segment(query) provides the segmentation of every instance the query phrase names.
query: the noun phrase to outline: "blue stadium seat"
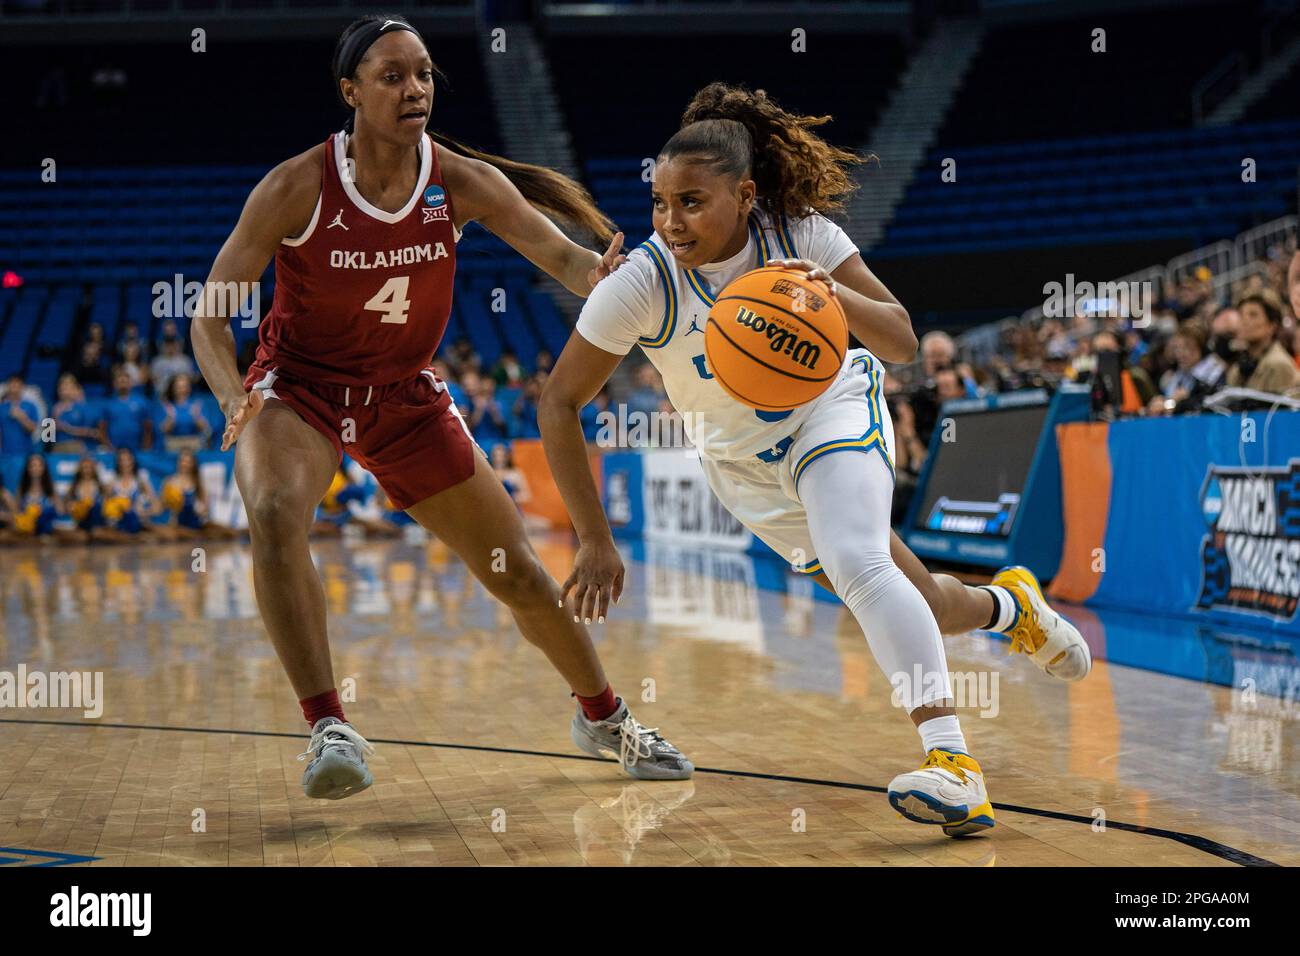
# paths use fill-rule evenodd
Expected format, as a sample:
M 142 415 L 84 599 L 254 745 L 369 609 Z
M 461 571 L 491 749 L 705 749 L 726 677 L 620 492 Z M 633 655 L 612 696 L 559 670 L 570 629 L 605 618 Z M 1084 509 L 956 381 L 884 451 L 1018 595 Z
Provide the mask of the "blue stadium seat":
M 1026 143 L 988 144 L 967 148 L 939 145 L 930 152 L 927 166 L 936 169 L 943 156 L 956 156 L 961 177 L 955 186 L 927 177 L 910 185 L 874 255 L 926 248 L 955 250 L 982 235 L 986 248 L 1044 244 L 1055 235 L 1070 243 L 1178 237 L 1198 242 L 1227 237 L 1250 225 L 1286 213 L 1294 187 L 1294 156 L 1300 152 L 1300 121 L 1290 120 L 1222 128 L 1147 130 Z M 1256 158 L 1258 182 L 1241 183 L 1241 157 Z

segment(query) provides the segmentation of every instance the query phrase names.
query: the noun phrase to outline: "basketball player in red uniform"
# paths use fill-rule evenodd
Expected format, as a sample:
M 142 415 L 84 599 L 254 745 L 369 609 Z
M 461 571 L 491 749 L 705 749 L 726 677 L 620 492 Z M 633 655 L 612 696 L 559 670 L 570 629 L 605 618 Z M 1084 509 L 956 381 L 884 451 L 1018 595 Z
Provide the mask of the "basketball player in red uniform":
M 583 623 L 569 610 L 530 546 L 515 507 L 429 364 L 444 334 L 451 306 L 456 246 L 463 225 L 476 220 L 581 297 L 622 261 L 618 233 L 604 258 L 568 240 L 539 208 L 609 238 L 611 226 L 580 186 L 556 172 L 483 154 L 425 130 L 434 96 L 434 65 L 419 33 L 401 18 L 371 16 L 352 23 L 341 36 L 333 58 L 336 89 L 353 115 L 342 133 L 274 168 L 255 188 L 210 272 L 208 290 L 258 281 L 273 254 L 277 277 L 273 307 L 262 324 L 255 362 L 243 379 L 239 376 L 228 319 L 230 307 L 206 296 L 192 325 L 195 357 L 227 417 L 222 449 L 237 443 L 236 480 L 248 515 L 258 607 L 312 731 L 302 788 L 309 797 L 342 799 L 373 783 L 364 756 L 374 750 L 343 715 L 332 671 L 323 590 L 309 552 L 308 527 L 345 451 L 373 474 L 392 502 L 451 547 L 493 595 L 509 606 L 523 635 L 545 653 L 579 701 L 570 736 L 585 752 L 615 755 L 629 774 L 644 779 L 685 779 L 694 771 L 690 761 L 652 729 L 640 725 L 613 693 Z

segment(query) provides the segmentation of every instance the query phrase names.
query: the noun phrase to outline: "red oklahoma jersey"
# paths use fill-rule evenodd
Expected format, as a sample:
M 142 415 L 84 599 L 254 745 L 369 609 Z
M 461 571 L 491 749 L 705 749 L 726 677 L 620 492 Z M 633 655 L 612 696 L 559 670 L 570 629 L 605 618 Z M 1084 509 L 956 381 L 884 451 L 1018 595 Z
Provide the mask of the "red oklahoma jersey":
M 327 140 L 322 171 L 321 194 L 311 221 L 301 236 L 283 241 L 275 258 L 276 284 L 272 308 L 261 325 L 255 362 L 291 378 L 345 386 L 378 386 L 412 378 L 429 365 L 447 326 L 452 301 L 456 240 L 449 198 L 444 187 L 434 143 L 426 133 L 419 143 L 420 173 L 412 196 L 401 210 L 389 214 L 363 199 L 345 170 L 346 133 L 335 133 Z

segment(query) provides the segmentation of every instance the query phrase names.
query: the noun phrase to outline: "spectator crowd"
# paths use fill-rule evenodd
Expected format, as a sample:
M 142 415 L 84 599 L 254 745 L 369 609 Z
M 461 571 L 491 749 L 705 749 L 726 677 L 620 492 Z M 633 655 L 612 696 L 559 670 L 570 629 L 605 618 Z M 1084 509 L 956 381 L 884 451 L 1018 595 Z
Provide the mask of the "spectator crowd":
M 940 330 L 922 335 L 918 361 L 887 376 L 885 390 L 894 425 L 899 495 L 895 496 L 895 521 L 900 520 L 924 462 L 943 401 L 980 397 L 1032 387 L 1056 388 L 1062 381 L 1096 385 L 1100 367 L 1119 368 L 1120 392 L 1114 396 L 1094 394 L 1094 406 L 1103 416 L 1166 416 L 1201 412 L 1206 399 L 1226 388 L 1245 388 L 1264 395 L 1300 399 L 1300 334 L 1296 317 L 1300 307 L 1300 258 L 1292 242 L 1270 249 L 1251 275 L 1235 283 L 1216 282 L 1209 268 L 1201 266 L 1151 304 L 1145 315 L 1125 316 L 1115 303 L 1092 300 L 1081 304 L 1070 319 L 1017 320 L 1002 324 L 996 350 L 981 361 L 965 356 L 955 339 Z
M 126 322 L 116 343 L 106 343 L 103 328 L 92 322 L 57 380 L 56 395 L 48 396 L 17 374 L 5 381 L 0 396 L 0 462 L 21 460 L 21 469 L 11 465 L 15 480 L 0 481 L 0 543 L 33 539 L 73 543 L 231 535 L 229 529 L 211 522 L 206 491 L 200 477 L 200 456 L 218 449 L 225 418 L 204 384 L 176 321 L 163 321 L 157 342 L 145 342 L 136 323 Z M 514 464 L 511 441 L 539 437 L 536 407 L 554 357 L 540 351 L 529 368 L 509 349 L 487 368 L 465 338 L 454 343 L 433 364 L 512 497 L 521 505 L 532 495 L 526 478 Z M 346 458 L 318 511 L 315 534 L 339 535 L 352 526 L 377 535 L 397 535 L 412 519 L 393 509 L 371 477 Z M 72 481 L 56 481 L 49 455 L 80 455 Z M 598 411 L 609 404 L 604 393 L 581 413 L 587 439 L 596 440 Z M 146 453 L 151 462 L 176 462 L 164 475 L 151 475 L 136 459 Z M 245 353 L 240 360 L 245 369 L 253 357 Z
M 1095 383 L 1104 364 L 1119 369 L 1122 387 L 1103 414 L 1161 416 L 1200 412 L 1206 397 L 1233 386 L 1273 395 L 1300 397 L 1300 258 L 1290 246 L 1272 249 L 1254 275 L 1228 286 L 1202 267 L 1172 287 L 1137 321 L 1093 300 L 1068 319 L 1018 320 L 1003 324 L 993 352 L 977 362 L 944 331 L 923 334 L 916 363 L 891 370 L 884 387 L 895 430 L 896 520 L 900 517 L 923 465 L 943 402 L 1036 387 L 1054 388 L 1061 382 Z M 164 320 L 157 342 L 145 342 L 136 323 L 126 323 L 116 343 L 107 343 L 101 326 L 91 323 L 50 397 L 14 374 L 0 393 L 0 456 L 24 456 L 19 479 L 0 486 L 0 542 L 35 537 L 65 541 L 115 541 L 142 535 L 169 537 L 230 533 L 211 523 L 199 470 L 200 455 L 216 448 L 225 419 L 205 387 L 175 320 Z M 537 406 L 554 358 L 543 349 L 528 366 L 509 348 L 487 367 L 468 340 L 461 337 L 432 361 L 473 433 L 518 504 L 532 495 L 525 477 L 513 463 L 512 441 L 538 438 Z M 346 459 L 317 515 L 316 532 L 333 535 L 351 524 L 376 534 L 395 534 L 411 519 L 393 510 L 371 478 Z M 659 373 L 647 362 L 633 369 L 621 388 L 604 389 L 580 414 L 586 440 L 596 442 L 602 412 L 619 400 L 630 414 L 672 413 Z M 50 452 L 82 455 L 74 479 L 64 493 L 57 493 L 46 456 Z M 162 451 L 177 462 L 170 475 L 154 476 L 137 466 L 137 454 Z

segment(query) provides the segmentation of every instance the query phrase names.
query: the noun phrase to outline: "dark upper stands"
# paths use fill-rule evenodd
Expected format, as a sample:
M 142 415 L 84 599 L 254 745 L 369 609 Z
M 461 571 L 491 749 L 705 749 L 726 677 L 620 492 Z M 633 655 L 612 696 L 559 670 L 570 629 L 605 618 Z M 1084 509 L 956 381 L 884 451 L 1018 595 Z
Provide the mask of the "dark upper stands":
M 789 31 L 775 30 L 768 35 L 718 37 L 692 34 L 685 30 L 666 36 L 558 36 L 547 39 L 547 49 L 573 142 L 596 200 L 626 233 L 630 246 L 640 242 L 651 232 L 649 186 L 642 178 L 644 159 L 653 157 L 680 126 L 681 115 L 695 92 L 715 79 L 765 89 L 783 108 L 802 113 L 834 116 L 833 121 L 819 128 L 819 133 L 838 145 L 856 149 L 863 143 L 904 63 L 904 49 L 899 36 L 836 34 L 809 31 L 806 53 L 792 53 Z M 630 73 L 629 64 L 650 64 Z M 845 63 L 854 64 L 849 76 Z
M 1290 72 L 1271 89 L 1266 96 L 1254 103 L 1246 112 L 1243 118 L 1246 122 L 1261 122 L 1294 119 L 1300 111 L 1300 66 L 1292 68 Z M 1296 161 L 1300 163 L 1300 156 L 1295 156 Z
M 190 53 L 188 38 L 174 44 L 14 47 L 2 49 L 11 90 L 6 94 L 7 123 L 24 134 L 0 141 L 0 167 L 37 167 L 46 156 L 57 159 L 61 170 L 126 165 L 162 166 L 183 163 L 259 164 L 263 170 L 318 143 L 343 125 L 346 115 L 335 94 L 330 69 L 333 39 L 296 39 L 291 42 L 233 42 L 220 40 L 214 27 L 205 53 Z M 432 56 L 451 81 L 451 88 L 437 90 L 431 126 L 467 143 L 495 152 L 501 149 L 477 46 L 471 38 L 454 37 L 441 44 L 433 37 Z M 124 90 L 95 85 L 97 70 L 122 68 L 128 84 Z
M 835 143 L 856 147 L 863 142 L 905 61 L 902 43 L 898 36 L 837 34 L 809 31 L 806 53 L 792 52 L 789 31 L 774 30 L 768 35 L 710 36 L 693 34 L 684 26 L 680 31 L 662 36 L 552 36 L 545 43 L 560 98 L 581 161 L 608 156 L 651 157 L 679 127 L 681 114 L 696 91 L 716 79 L 765 89 L 782 106 L 794 112 L 833 115 L 834 121 L 819 129 Z
M 20 19 L 26 16 L 93 14 L 136 14 L 166 11 L 273 10 L 304 8 L 315 10 L 338 10 L 345 15 L 390 11 L 395 8 L 389 0 L 0 0 L 0 10 L 6 15 Z M 398 9 L 409 18 L 417 17 L 421 8 L 455 9 L 472 6 L 472 0 L 405 0 Z
M 1300 87 L 1294 78 L 1247 118 L 1277 122 L 1194 128 L 1192 92 L 1199 81 L 1235 51 L 1252 64 L 1259 39 L 1263 3 L 1190 4 L 1182 9 L 1099 14 L 991 28 L 932 149 L 873 256 L 908 256 L 1009 248 L 1177 239 L 1192 248 L 1293 210 L 1300 127 L 1294 107 Z M 957 161 L 957 182 L 940 181 L 941 162 L 949 156 Z M 1092 30 L 1106 29 L 1106 53 L 1092 53 Z M 1242 182 L 1242 159 L 1256 160 L 1256 182 Z
M 1233 50 L 1252 48 L 1258 29 L 1254 2 L 1235 2 L 1126 13 L 1100 13 L 1063 20 L 1004 25 L 990 29 L 939 135 L 937 143 L 966 146 L 1144 131 L 1187 126 L 1192 122 L 1192 90 L 1198 82 Z M 1095 53 L 1091 50 L 1093 28 L 1106 29 L 1106 53 Z

